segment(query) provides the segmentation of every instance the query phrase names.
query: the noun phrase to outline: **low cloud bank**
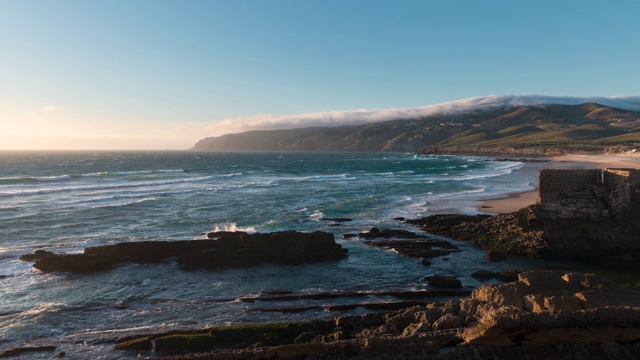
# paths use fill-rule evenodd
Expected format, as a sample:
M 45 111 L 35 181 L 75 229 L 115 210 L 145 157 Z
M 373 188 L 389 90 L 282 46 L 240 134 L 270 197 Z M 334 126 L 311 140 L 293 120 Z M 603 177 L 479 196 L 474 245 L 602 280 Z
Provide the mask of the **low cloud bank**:
M 398 119 L 421 117 L 440 114 L 442 115 L 459 113 L 465 111 L 487 109 L 505 106 L 537 105 L 546 104 L 578 105 L 587 102 L 594 102 L 605 105 L 630 110 L 640 110 L 640 96 L 590 97 L 566 97 L 535 95 L 492 95 L 481 97 L 475 97 L 421 107 L 411 108 L 394 108 L 375 110 L 368 110 L 338 111 L 276 116 L 272 115 L 258 115 L 247 117 L 226 119 L 210 125 L 207 130 L 212 135 L 216 136 L 229 133 L 235 133 L 253 130 L 268 130 L 310 127 L 332 127 L 346 125 L 358 125 Z

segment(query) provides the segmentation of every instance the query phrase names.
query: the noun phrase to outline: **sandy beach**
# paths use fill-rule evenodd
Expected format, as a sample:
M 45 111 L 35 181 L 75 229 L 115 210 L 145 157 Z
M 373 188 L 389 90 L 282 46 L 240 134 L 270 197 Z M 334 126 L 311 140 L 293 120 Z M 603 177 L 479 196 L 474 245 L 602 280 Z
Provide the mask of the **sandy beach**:
M 605 168 L 640 168 L 640 153 L 632 153 L 628 154 L 596 155 L 566 155 L 550 158 L 550 162 L 542 168 L 565 169 L 582 169 Z M 486 200 L 481 204 L 475 207 L 481 212 L 493 214 L 513 212 L 536 202 L 538 194 L 536 190 L 526 192 L 509 194 L 504 198 Z

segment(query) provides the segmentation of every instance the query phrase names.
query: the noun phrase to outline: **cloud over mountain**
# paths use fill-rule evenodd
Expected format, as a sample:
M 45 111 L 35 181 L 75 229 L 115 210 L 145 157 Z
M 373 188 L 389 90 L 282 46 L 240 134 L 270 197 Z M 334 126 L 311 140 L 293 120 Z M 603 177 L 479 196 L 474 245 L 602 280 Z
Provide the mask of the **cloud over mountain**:
M 491 96 L 476 97 L 413 108 L 393 108 L 374 110 L 363 109 L 348 111 L 336 111 L 289 115 L 257 115 L 248 117 L 230 118 L 214 123 L 207 127 L 209 134 L 214 136 L 230 133 L 235 133 L 252 130 L 267 130 L 312 127 L 329 127 L 347 125 L 358 125 L 398 119 L 405 119 L 440 114 L 453 114 L 464 111 L 479 110 L 508 106 L 536 105 L 547 104 L 577 105 L 587 102 L 594 102 L 604 105 L 629 110 L 640 110 L 640 96 L 588 97 L 568 97 L 536 95 L 489 95 Z

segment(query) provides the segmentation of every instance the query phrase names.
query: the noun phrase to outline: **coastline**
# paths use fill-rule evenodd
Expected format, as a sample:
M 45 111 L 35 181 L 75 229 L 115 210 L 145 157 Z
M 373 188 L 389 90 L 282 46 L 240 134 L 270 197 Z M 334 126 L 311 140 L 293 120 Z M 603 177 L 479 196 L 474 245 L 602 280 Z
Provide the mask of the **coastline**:
M 540 168 L 542 169 L 583 169 L 606 168 L 640 168 L 640 153 L 630 153 L 628 154 L 598 155 L 565 155 L 547 158 L 550 161 Z M 530 205 L 535 204 L 538 194 L 537 185 L 536 189 L 528 191 L 509 193 L 502 197 L 483 200 L 480 204 L 474 206 L 480 213 L 496 214 L 513 212 Z

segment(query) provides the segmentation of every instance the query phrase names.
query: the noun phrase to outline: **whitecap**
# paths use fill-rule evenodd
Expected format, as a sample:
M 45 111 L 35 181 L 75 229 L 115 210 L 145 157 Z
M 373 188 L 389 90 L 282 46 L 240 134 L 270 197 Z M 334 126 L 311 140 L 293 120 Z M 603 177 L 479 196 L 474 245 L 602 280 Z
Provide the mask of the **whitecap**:
M 143 198 L 143 199 L 132 201 L 115 203 L 111 203 L 100 205 L 93 206 L 92 208 L 98 208 L 117 207 L 127 206 L 130 205 L 140 203 L 148 201 L 153 201 L 158 200 L 155 198 Z
M 66 174 L 65 175 L 53 176 L 47 176 L 35 177 L 31 177 L 31 179 L 39 181 L 53 181 L 66 180 L 71 178 L 71 176 Z

